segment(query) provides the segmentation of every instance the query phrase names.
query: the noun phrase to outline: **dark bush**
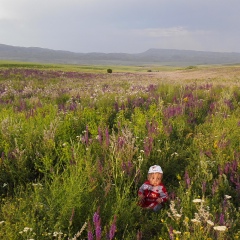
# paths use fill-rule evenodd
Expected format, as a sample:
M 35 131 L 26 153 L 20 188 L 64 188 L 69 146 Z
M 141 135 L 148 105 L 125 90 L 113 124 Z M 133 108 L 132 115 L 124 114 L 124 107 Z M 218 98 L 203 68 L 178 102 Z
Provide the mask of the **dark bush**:
M 107 73 L 112 73 L 112 69 L 107 69 Z

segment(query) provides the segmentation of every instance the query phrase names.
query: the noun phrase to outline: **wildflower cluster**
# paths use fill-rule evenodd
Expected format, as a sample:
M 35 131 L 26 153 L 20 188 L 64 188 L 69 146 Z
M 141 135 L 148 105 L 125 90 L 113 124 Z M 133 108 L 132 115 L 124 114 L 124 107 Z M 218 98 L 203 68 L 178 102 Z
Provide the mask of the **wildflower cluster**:
M 157 72 L 145 73 L 116 72 L 107 75 L 105 67 L 103 72 L 85 73 L 79 71 L 80 66 L 75 66 L 76 71 L 58 66 L 55 70 L 51 67 L 45 69 L 28 67 L 0 68 L 0 194 L 1 198 L 0 213 L 0 239 L 7 239 L 106 239 L 170 239 L 215 239 L 220 238 L 233 239 L 239 235 L 240 223 L 239 207 L 240 185 L 239 162 L 240 158 L 239 143 L 240 129 L 239 110 L 240 95 L 239 84 L 235 78 L 231 80 L 232 86 L 216 77 L 192 82 L 187 69 L 180 71 L 165 71 L 166 77 L 160 78 Z M 162 208 L 160 215 L 151 215 L 147 212 L 143 212 L 136 203 L 136 192 L 148 169 L 152 164 L 160 164 L 164 171 L 164 183 L 168 190 L 171 201 Z M 240 72 L 240 68 L 232 66 L 224 70 Z M 184 80 L 179 81 L 178 74 L 184 74 Z M 204 69 L 209 75 L 213 74 L 212 70 Z M 176 78 L 168 79 L 174 73 Z M 221 71 L 218 67 L 215 72 Z

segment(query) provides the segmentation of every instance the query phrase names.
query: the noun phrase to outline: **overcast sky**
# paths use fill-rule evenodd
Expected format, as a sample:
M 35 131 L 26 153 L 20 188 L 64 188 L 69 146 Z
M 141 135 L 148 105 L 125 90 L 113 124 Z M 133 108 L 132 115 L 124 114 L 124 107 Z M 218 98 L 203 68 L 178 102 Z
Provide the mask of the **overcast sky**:
M 28 47 L 39 47 L 60 50 L 64 50 L 76 52 L 103 52 L 107 53 L 111 52 L 138 53 L 143 52 L 151 48 L 196 50 L 205 51 L 234 52 L 240 52 L 240 0 L 0 0 L 0 43 L 10 45 Z

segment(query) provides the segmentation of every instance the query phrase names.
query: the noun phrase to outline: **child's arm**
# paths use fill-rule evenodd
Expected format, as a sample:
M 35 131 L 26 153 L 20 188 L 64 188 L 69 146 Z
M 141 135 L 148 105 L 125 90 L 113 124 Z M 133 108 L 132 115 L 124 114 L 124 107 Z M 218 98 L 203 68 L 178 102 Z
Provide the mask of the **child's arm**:
M 142 204 L 144 202 L 145 198 L 143 194 L 139 194 L 141 195 L 138 195 L 139 203 Z
M 168 194 L 166 189 L 163 185 L 162 190 L 160 193 L 160 198 L 157 199 L 158 204 L 159 203 L 163 203 L 167 201 L 168 201 Z
M 145 198 L 144 191 L 144 184 L 139 188 L 138 193 L 139 202 L 142 203 L 143 203 Z

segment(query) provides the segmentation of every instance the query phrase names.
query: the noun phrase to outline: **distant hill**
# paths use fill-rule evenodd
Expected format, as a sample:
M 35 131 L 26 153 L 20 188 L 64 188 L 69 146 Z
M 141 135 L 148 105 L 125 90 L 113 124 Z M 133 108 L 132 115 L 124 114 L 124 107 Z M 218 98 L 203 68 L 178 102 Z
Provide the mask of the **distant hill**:
M 133 54 L 123 53 L 78 53 L 74 52 L 33 47 L 19 47 L 0 44 L 0 60 L 10 60 L 30 62 L 49 63 L 76 64 L 115 65 L 149 65 L 153 64 L 162 65 L 183 66 L 196 65 L 221 64 L 236 64 L 240 63 L 240 53 L 220 52 L 211 52 L 201 51 L 185 50 L 163 49 L 150 49 L 142 53 Z

